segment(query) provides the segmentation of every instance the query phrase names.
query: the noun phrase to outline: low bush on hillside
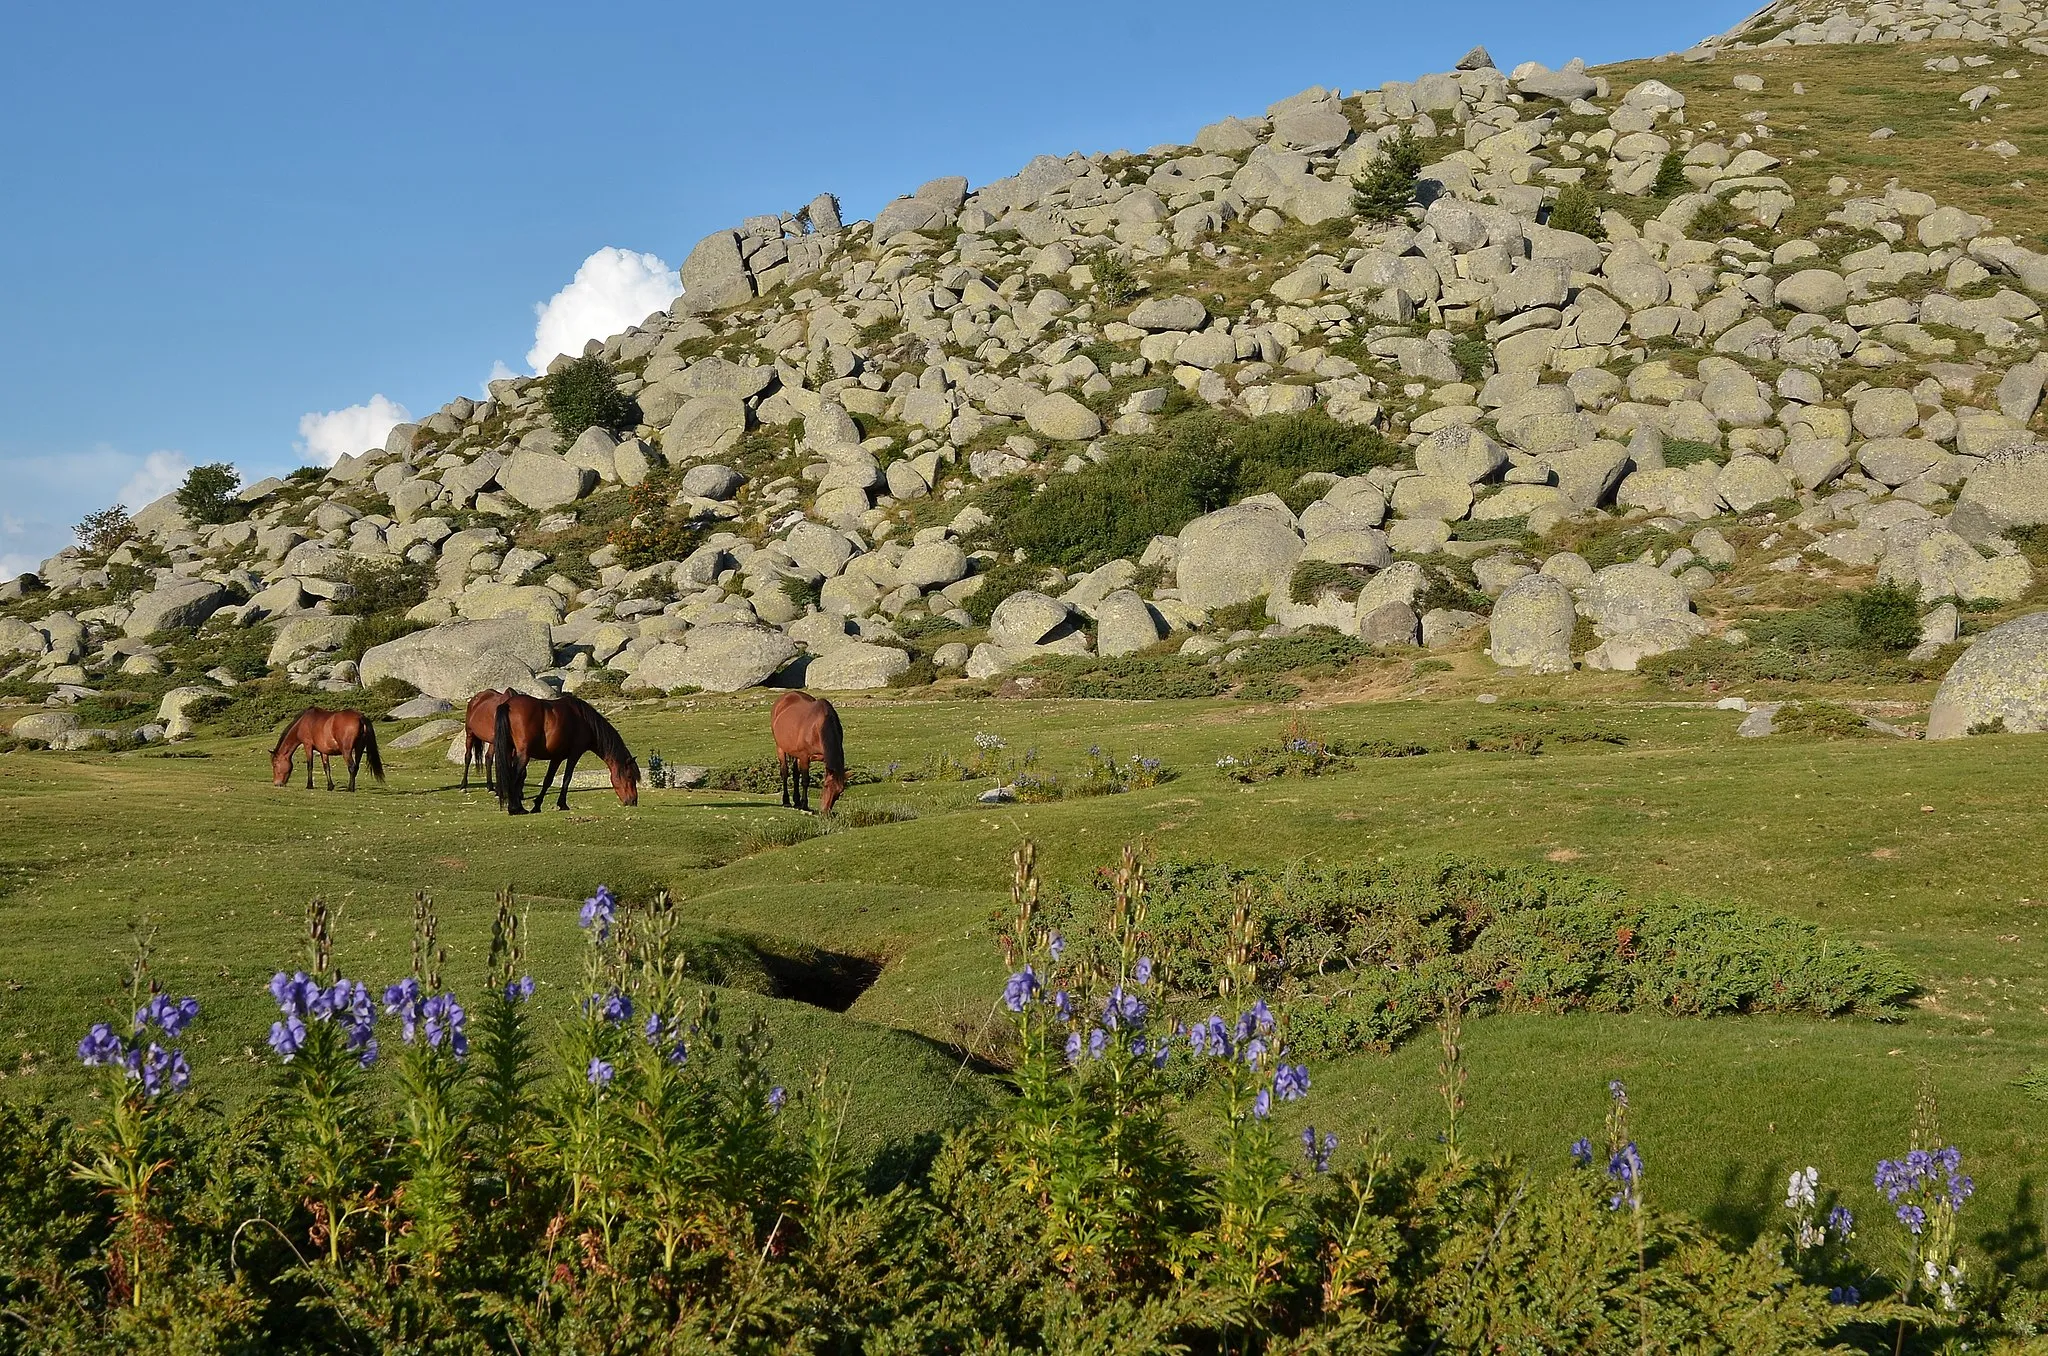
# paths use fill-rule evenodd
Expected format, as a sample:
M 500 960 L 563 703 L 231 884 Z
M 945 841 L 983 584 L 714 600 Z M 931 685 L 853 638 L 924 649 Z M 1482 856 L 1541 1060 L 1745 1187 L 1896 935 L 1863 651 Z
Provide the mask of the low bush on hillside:
M 345 693 L 314 692 L 293 686 L 281 678 L 255 680 L 211 696 L 187 708 L 187 713 L 206 734 L 227 738 L 278 734 L 286 723 L 310 707 L 357 710 L 374 720 L 381 720 L 395 706 L 418 695 L 417 690 L 399 680 L 386 678 L 374 686 Z
M 543 401 L 547 412 L 564 446 L 593 426 L 613 432 L 631 427 L 639 419 L 636 403 L 618 389 L 616 370 L 602 356 L 581 356 L 546 378 Z
M 1120 700 L 1157 700 L 1208 697 L 1223 694 L 1228 684 L 1205 659 L 1181 654 L 1136 654 L 1110 658 L 1089 655 L 1038 657 L 1018 667 L 1015 675 L 1032 679 L 1031 695 Z
M 1118 557 L 1136 560 L 1155 535 L 1173 535 L 1195 518 L 1255 494 L 1274 492 L 1298 509 L 1320 494 L 1297 483 L 1308 472 L 1353 475 L 1393 461 L 1398 453 L 1374 430 L 1338 423 L 1319 411 L 1239 420 L 1202 409 L 1175 418 L 1161 434 L 1120 440 L 1105 460 L 1041 482 L 1021 475 L 988 487 L 981 502 L 994 521 L 985 535 L 1002 548 L 1021 548 L 1034 564 L 1086 569 Z
M 1940 676 L 1951 659 L 1944 657 L 1915 662 L 1904 655 L 1919 639 L 1919 606 L 1913 589 L 1882 581 L 1866 589 L 1840 594 L 1807 608 L 1748 616 L 1735 624 L 1748 640 L 1739 647 L 1709 636 L 1682 649 L 1640 661 L 1638 671 L 1672 686 L 1763 681 L 1792 682 L 1907 681 Z
M 1581 185 L 1568 184 L 1561 187 L 1551 209 L 1547 223 L 1552 229 L 1571 232 L 1596 240 L 1606 239 L 1606 230 L 1600 219 L 1598 204 L 1592 192 Z
M 1658 1010 L 1695 1017 L 1758 1012 L 1895 1019 L 1915 987 L 1909 975 L 1888 957 L 1843 943 L 1802 922 L 1713 904 L 1638 899 L 1612 884 L 1550 868 L 1502 867 L 1449 858 L 1429 863 L 1332 867 L 1306 863 L 1276 873 L 1205 862 L 1168 862 L 1151 869 L 1150 947 L 1160 994 L 1177 1015 L 1200 1006 L 1222 976 L 1213 939 L 1247 932 L 1256 994 L 1289 1012 L 1287 1039 L 1299 1054 L 1326 1056 L 1364 1049 L 1389 1049 L 1448 1013 Z M 1102 949 L 1108 893 L 1099 887 L 1060 895 L 1047 907 L 1047 922 L 1089 955 Z
M 1812 701 L 1786 704 L 1773 714 L 1773 733 L 1785 735 L 1800 735 L 1824 739 L 1867 738 L 1876 734 L 1863 716 L 1850 708 L 1831 702 Z
M 1419 175 L 1426 162 L 1424 145 L 1411 130 L 1404 128 L 1399 135 L 1384 140 L 1374 157 L 1353 181 L 1353 212 L 1363 221 L 1373 224 L 1388 224 L 1403 218 L 1416 199 Z
M 347 975 L 325 908 L 314 905 L 304 959 L 273 977 L 268 1093 L 231 1115 L 207 1096 L 213 1062 L 185 1049 L 254 1046 L 254 1033 L 215 1032 L 197 1000 L 159 991 L 143 952 L 119 1018 L 93 1024 L 77 1047 L 98 1086 L 84 1122 L 0 1101 L 0 1352 L 98 1351 L 1000 1352 L 1815 1351 L 1837 1337 L 1870 1352 L 1918 1341 L 1976 1348 L 2025 1331 L 2039 1301 L 1964 1245 L 1969 1181 L 1927 1106 L 1909 1154 L 1877 1164 L 1875 1181 L 1899 1215 L 1866 1222 L 1875 1268 L 1850 1251 L 1857 1224 L 1811 1171 L 1793 1174 L 1778 1229 L 1745 1250 L 1656 1205 L 1623 1083 L 1589 1099 L 1587 1134 L 1542 1167 L 1468 1149 L 1458 1006 L 1883 1013 L 1907 984 L 1879 954 L 1827 945 L 1813 930 L 1705 906 L 1645 906 L 1593 881 L 1454 863 L 1261 875 L 1200 863 L 1145 870 L 1130 850 L 1095 890 L 1042 902 L 1029 845 L 1018 854 L 998 1008 L 1011 1098 L 932 1139 L 864 1162 L 851 1151 L 842 1085 L 783 1067 L 762 1023 L 693 973 L 708 970 L 752 986 L 775 974 L 752 947 L 695 933 L 665 896 L 627 902 L 601 888 L 580 910 L 588 944 L 574 1003 L 548 1004 L 526 972 L 521 916 L 502 895 L 487 958 L 465 978 L 447 974 L 432 904 L 421 897 L 410 971 L 375 984 Z M 1397 1159 L 1382 1133 L 1349 1145 L 1317 1129 L 1314 1052 L 1388 1039 L 1444 1009 L 1440 1147 Z
M 370 649 L 430 627 L 428 623 L 412 619 L 401 612 L 380 612 L 372 615 L 360 616 L 351 626 L 337 654 L 338 658 L 359 662 Z
M 1226 779 L 1249 785 L 1289 778 L 1310 778 L 1356 770 L 1361 760 L 1420 756 L 1430 752 L 1424 745 L 1394 741 L 1330 739 L 1302 720 L 1290 720 L 1277 739 L 1237 754 L 1227 754 L 1217 759 L 1217 769 Z
M 684 511 L 673 508 L 671 502 L 681 478 L 674 468 L 661 468 L 627 491 L 627 517 L 611 527 L 606 541 L 616 551 L 616 563 L 631 571 L 666 561 L 679 561 L 687 557 L 700 543 L 704 531 Z
M 87 514 L 73 529 L 74 537 L 79 547 L 87 556 L 102 559 L 134 536 L 134 524 L 124 505 L 117 505 Z
M 352 557 L 338 574 L 336 581 L 347 585 L 350 591 L 347 597 L 338 601 L 334 610 L 361 616 L 385 613 L 402 613 L 426 601 L 436 579 L 434 570 L 429 566 L 394 557 L 379 559 Z

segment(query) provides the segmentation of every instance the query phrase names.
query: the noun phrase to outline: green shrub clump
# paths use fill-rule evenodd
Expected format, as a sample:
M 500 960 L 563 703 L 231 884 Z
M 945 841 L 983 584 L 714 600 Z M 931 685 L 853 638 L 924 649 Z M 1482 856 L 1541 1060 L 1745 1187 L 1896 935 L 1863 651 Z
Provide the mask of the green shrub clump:
M 1404 128 L 1399 135 L 1382 142 L 1379 151 L 1353 183 L 1353 211 L 1361 220 L 1374 224 L 1387 224 L 1403 218 L 1416 199 L 1420 172 L 1426 162 L 1424 148 L 1411 129 Z
M 117 505 L 90 513 L 73 528 L 74 536 L 81 550 L 91 557 L 104 558 L 134 536 L 133 522 L 124 505 Z
M 1561 188 L 1551 210 L 1547 225 L 1554 229 L 1571 232 L 1596 240 L 1604 240 L 1607 232 L 1601 221 L 1597 204 L 1592 193 L 1582 185 L 1572 184 Z
M 1693 191 L 1693 186 L 1684 173 L 1684 160 L 1682 152 L 1675 150 L 1666 154 L 1660 162 L 1658 171 L 1651 188 L 1651 196 L 1666 199 Z
M 636 403 L 617 388 L 617 371 L 600 355 L 581 356 L 545 379 L 544 405 L 565 446 L 593 426 L 614 432 L 638 422 Z
M 1891 957 L 1848 944 L 1798 920 L 1705 902 L 1637 898 L 1614 884 L 1548 867 L 1502 866 L 1449 857 L 1429 862 L 1338 866 L 1304 863 L 1274 873 L 1207 862 L 1171 862 L 1150 871 L 1148 943 L 1168 1006 L 1205 1004 L 1224 974 L 1213 938 L 1231 935 L 1234 916 L 1248 917 L 1255 988 L 1277 1009 L 1285 1004 L 1291 1048 L 1318 1056 L 1392 1047 L 1448 1012 L 1662 1012 L 1691 1017 L 1759 1013 L 1898 1019 L 1916 984 Z M 1099 885 L 1050 900 L 1047 918 L 1085 958 L 1101 946 L 1106 887 Z
M 1704 638 L 1680 650 L 1643 660 L 1637 670 L 1669 684 L 1687 686 L 1707 682 L 1777 681 L 1782 682 L 1831 682 L 1879 679 L 1910 680 L 1940 676 L 1949 660 L 1940 656 L 1922 663 L 1909 660 L 1904 653 L 1918 644 L 1919 631 L 1918 605 L 1914 589 L 1885 581 L 1864 590 L 1842 594 L 1811 607 L 1745 617 L 1737 624 L 1749 642 L 1737 647 L 1715 638 Z
M 1192 519 L 1254 494 L 1272 492 L 1302 508 L 1320 492 L 1298 484 L 1303 476 L 1316 471 L 1348 477 L 1391 462 L 1397 454 L 1375 430 L 1338 423 L 1319 411 L 1239 421 L 1211 411 L 1194 411 L 1173 421 L 1162 434 L 1125 440 L 1102 461 L 1042 483 L 1020 476 L 991 487 L 982 502 L 994 520 L 988 534 L 1001 545 L 1023 549 L 1031 561 L 1073 569 L 1141 555 L 1153 536 L 1175 534 Z
M 177 502 L 183 514 L 194 524 L 215 525 L 238 521 L 246 513 L 246 507 L 236 497 L 240 487 L 240 477 L 232 465 L 225 463 L 210 463 L 192 468 L 177 493 Z
M 338 581 L 349 586 L 348 596 L 337 601 L 336 610 L 361 616 L 406 611 L 426 601 L 435 581 L 435 574 L 430 566 L 395 558 L 372 560 L 353 557 L 340 573 Z

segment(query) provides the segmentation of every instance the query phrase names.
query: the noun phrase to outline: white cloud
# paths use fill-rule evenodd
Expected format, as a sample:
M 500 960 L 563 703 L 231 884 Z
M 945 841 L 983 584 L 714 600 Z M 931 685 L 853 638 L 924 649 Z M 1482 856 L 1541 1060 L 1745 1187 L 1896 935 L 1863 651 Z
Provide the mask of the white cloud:
M 140 467 L 131 476 L 117 495 L 116 501 L 132 511 L 138 510 L 181 486 L 192 465 L 182 452 L 159 450 L 148 454 Z
M 344 455 L 353 455 L 383 445 L 392 427 L 411 418 L 407 408 L 377 393 L 368 402 L 324 413 L 305 413 L 299 420 L 299 450 L 320 465 L 332 466 Z
M 637 323 L 654 311 L 663 310 L 682 292 L 678 273 L 656 255 L 606 247 L 590 255 L 579 267 L 572 282 L 544 303 L 536 303 L 537 322 L 534 345 L 525 359 L 534 372 L 540 372 L 556 355 L 579 353 L 588 339 L 609 337 Z
M 144 456 L 102 444 L 76 449 L 33 453 L 0 445 L 0 480 L 8 512 L 0 515 L 0 577 L 35 569 L 42 559 L 73 543 L 72 525 L 88 513 L 119 501 L 134 511 L 178 486 L 191 462 L 179 451 L 157 451 Z

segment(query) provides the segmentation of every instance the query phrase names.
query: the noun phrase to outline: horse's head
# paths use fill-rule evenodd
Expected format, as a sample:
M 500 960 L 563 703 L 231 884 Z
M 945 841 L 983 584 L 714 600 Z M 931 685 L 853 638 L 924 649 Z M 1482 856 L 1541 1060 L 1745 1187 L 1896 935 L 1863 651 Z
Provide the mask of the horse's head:
M 848 784 L 846 775 L 842 772 L 827 771 L 823 779 L 819 816 L 829 815 L 837 798 L 844 792 Z
M 290 776 L 293 750 L 281 746 L 273 754 L 273 785 L 281 787 L 286 784 Z
M 621 805 L 628 807 L 637 806 L 640 774 L 636 760 L 629 757 L 613 763 L 609 767 L 613 787 Z

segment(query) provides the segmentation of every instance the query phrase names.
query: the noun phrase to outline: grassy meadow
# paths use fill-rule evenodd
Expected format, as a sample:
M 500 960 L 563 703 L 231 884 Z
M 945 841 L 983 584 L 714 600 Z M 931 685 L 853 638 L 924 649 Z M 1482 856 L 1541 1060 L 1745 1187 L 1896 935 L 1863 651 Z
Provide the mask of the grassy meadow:
M 1594 873 L 1642 892 L 1718 901 L 1821 923 L 1847 944 L 1886 948 L 1922 985 L 1906 1020 L 1492 1015 L 1467 1022 L 1467 1142 L 1518 1152 L 1546 1166 L 1602 1116 L 1610 1077 L 1629 1081 L 1655 1192 L 1741 1237 L 1764 1224 L 1791 1168 L 1814 1164 L 1861 1210 L 1874 1207 L 1868 1165 L 1903 1148 L 1923 1088 L 1937 1096 L 1943 1133 L 1965 1147 L 1981 1190 L 1970 1217 L 2009 1257 L 2038 1244 L 2041 1103 L 2020 1086 L 2048 1037 L 2048 848 L 2038 740 L 1737 740 L 1738 712 L 1645 696 L 1634 683 L 1588 675 L 1539 700 L 1503 679 L 1494 705 L 1455 675 L 1407 685 L 1383 701 L 1294 710 L 1227 701 L 847 700 L 853 765 L 876 773 L 971 757 L 978 732 L 1064 776 L 1094 747 L 1161 757 L 1176 776 L 1156 789 L 1047 804 L 977 805 L 984 782 L 935 779 L 855 785 L 842 806 L 917 816 L 808 838 L 772 795 L 650 789 L 627 811 L 605 789 L 575 793 L 570 814 L 505 817 L 479 788 L 463 795 L 439 745 L 388 756 L 389 785 L 348 794 L 269 786 L 266 740 L 201 739 L 174 752 L 0 758 L 0 1094 L 77 1101 L 87 1085 L 69 1052 L 87 1023 L 116 1009 L 133 926 L 147 920 L 165 986 L 206 1004 L 188 1045 L 203 1089 L 233 1103 L 265 1085 L 268 975 L 300 954 L 304 905 L 317 894 L 334 907 L 341 968 L 379 985 L 407 968 L 413 894 L 432 892 L 457 990 L 479 983 L 496 890 L 510 886 L 531 914 L 531 967 L 557 1013 L 577 992 L 579 901 L 601 882 L 628 894 L 670 888 L 712 953 L 752 958 L 788 999 L 734 990 L 731 1005 L 770 1014 L 782 1075 L 796 1082 L 822 1064 L 854 1091 L 857 1133 L 869 1150 L 945 1126 L 1001 1091 L 986 1056 L 1004 970 L 993 921 L 1007 914 L 1011 852 L 1032 838 L 1048 888 L 1083 881 L 1132 842 L 1158 857 L 1264 864 L 1420 859 L 1444 853 Z M 1414 1148 L 1440 1133 L 1439 1043 L 1426 1033 L 1394 1051 L 1318 1063 L 1312 1114 L 1350 1137 L 1377 1126 Z M 641 756 L 720 766 L 766 762 L 766 695 L 647 702 L 620 710 L 617 722 Z M 1429 755 L 1363 761 L 1354 772 L 1241 787 L 1215 768 L 1299 717 L 1327 736 L 1422 742 Z M 1447 751 L 1447 744 L 1587 728 L 1626 742 L 1546 743 L 1539 753 Z

